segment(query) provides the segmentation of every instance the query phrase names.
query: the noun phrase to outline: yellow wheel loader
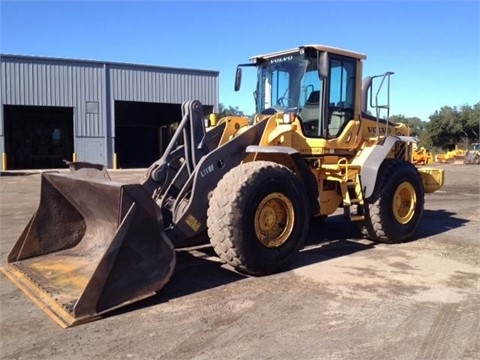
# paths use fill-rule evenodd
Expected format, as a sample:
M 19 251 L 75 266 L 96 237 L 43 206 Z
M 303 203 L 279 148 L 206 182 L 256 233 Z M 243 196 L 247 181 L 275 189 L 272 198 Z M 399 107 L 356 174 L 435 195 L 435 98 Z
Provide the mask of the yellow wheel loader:
M 208 238 L 220 259 L 244 274 L 265 275 L 286 269 L 302 247 L 312 218 L 329 216 L 342 207 L 346 217 L 355 222 L 366 237 L 379 242 L 394 243 L 411 240 L 422 217 L 425 192 L 433 192 L 443 185 L 443 173 L 441 169 L 416 167 L 411 163 L 414 139 L 405 125 L 388 120 L 389 101 L 379 101 L 382 87 L 389 94 L 391 73 L 361 79 L 363 54 L 321 45 L 311 45 L 251 58 L 251 62 L 237 67 L 235 89 L 240 89 L 243 67 L 255 67 L 258 75 L 255 97 L 257 111 L 253 121 L 243 117 L 228 117 L 207 124 L 199 101 L 186 101 L 182 106 L 182 117 L 177 130 L 162 157 L 150 166 L 138 184 L 121 184 L 111 181 L 103 167 L 85 163 L 70 163 L 71 174 L 43 173 L 40 205 L 12 250 L 2 271 L 58 323 L 65 327 L 91 320 L 106 312 L 154 294 L 168 281 L 175 267 L 175 248 L 185 247 Z M 373 83 L 379 84 L 375 93 Z

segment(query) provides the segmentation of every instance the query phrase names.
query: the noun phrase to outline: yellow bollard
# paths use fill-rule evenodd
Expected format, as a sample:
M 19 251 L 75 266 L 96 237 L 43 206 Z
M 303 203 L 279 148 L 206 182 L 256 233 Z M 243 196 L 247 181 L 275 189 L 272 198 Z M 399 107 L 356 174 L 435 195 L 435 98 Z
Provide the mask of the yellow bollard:
M 77 161 L 77 157 L 76 153 L 73 153 L 72 156 L 72 161 L 75 162 Z
M 113 153 L 113 169 L 116 170 L 117 170 L 117 153 Z
M 6 171 L 7 169 L 7 155 L 4 151 L 2 154 L 2 171 Z
M 212 113 L 209 115 L 210 125 L 211 126 L 213 127 L 217 125 L 217 115 L 215 113 Z

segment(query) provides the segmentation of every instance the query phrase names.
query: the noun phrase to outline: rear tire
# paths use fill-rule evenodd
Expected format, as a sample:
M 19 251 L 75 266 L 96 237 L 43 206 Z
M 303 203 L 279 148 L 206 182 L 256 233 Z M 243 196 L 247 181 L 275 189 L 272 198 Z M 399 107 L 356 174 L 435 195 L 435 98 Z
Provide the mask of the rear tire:
M 382 164 L 379 170 L 377 183 L 374 193 L 370 198 L 366 200 L 365 209 L 365 220 L 359 224 L 360 230 L 364 236 L 372 240 L 385 243 L 400 243 L 411 239 L 419 224 L 423 212 L 424 202 L 424 190 L 421 177 L 417 170 L 411 163 L 404 161 L 387 159 Z
M 292 260 L 303 245 L 308 232 L 309 218 L 309 202 L 303 185 L 299 178 L 284 166 L 269 161 L 258 161 L 239 165 L 234 168 L 223 177 L 214 191 L 209 203 L 207 223 L 209 237 L 215 251 L 222 260 L 241 272 L 253 275 L 265 275 L 283 270 Z

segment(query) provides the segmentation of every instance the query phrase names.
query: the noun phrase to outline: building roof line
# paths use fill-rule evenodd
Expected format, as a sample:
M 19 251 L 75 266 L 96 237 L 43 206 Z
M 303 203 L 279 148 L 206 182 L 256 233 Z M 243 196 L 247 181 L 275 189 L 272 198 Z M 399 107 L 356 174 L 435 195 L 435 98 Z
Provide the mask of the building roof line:
M 107 66 L 113 67 L 134 68 L 148 69 L 151 70 L 162 71 L 183 72 L 203 74 L 218 75 L 220 72 L 216 70 L 197 69 L 189 68 L 175 67 L 144 64 L 138 64 L 122 62 L 107 61 L 78 59 L 54 57 L 28 55 L 6 54 L 0 53 L 0 59 L 3 63 L 6 60 L 18 60 L 54 62 L 75 64 L 80 66 L 84 65 Z

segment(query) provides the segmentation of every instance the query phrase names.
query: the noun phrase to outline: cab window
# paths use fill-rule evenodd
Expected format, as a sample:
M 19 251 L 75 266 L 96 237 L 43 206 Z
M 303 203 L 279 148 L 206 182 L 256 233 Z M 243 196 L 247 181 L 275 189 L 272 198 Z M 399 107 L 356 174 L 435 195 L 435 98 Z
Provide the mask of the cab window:
M 285 107 L 292 106 L 290 98 L 289 88 L 290 84 L 290 73 L 286 71 L 281 70 L 277 70 L 272 72 L 272 95 L 273 105 Z
M 331 138 L 339 136 L 346 123 L 353 118 L 355 91 L 355 60 L 351 59 L 336 58 L 332 58 L 330 64 L 330 71 L 329 102 L 327 120 L 327 136 Z

